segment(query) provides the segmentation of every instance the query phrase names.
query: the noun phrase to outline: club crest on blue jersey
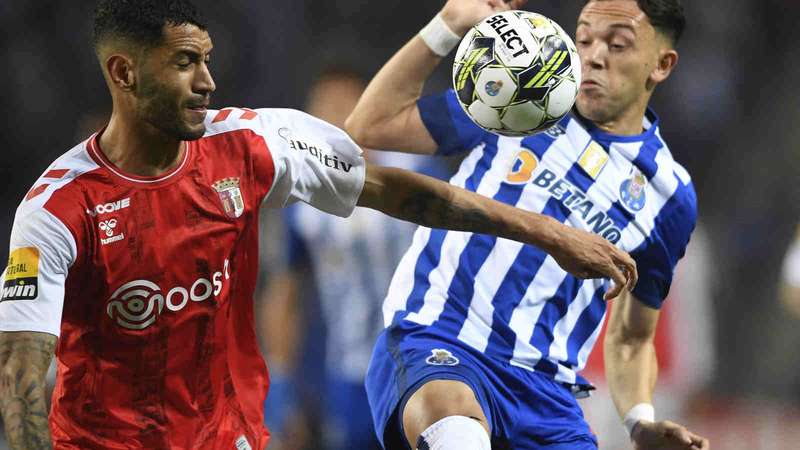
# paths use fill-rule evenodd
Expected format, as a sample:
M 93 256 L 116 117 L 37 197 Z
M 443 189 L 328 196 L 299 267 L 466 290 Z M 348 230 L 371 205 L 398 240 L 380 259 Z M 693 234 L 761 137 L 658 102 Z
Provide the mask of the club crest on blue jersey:
M 426 359 L 426 363 L 430 365 L 449 366 L 454 366 L 460 363 L 459 359 L 454 356 L 451 352 L 445 349 L 431 349 L 432 355 Z
M 620 200 L 629 210 L 636 212 L 640 211 L 644 207 L 646 200 L 646 196 L 645 189 L 647 185 L 647 178 L 635 167 L 633 167 L 629 178 L 622 182 L 620 186 Z
M 227 216 L 234 219 L 240 217 L 244 210 L 244 204 L 242 194 L 240 188 L 239 178 L 230 177 L 218 180 L 213 184 L 213 188 L 216 190 L 223 205 L 223 208 Z

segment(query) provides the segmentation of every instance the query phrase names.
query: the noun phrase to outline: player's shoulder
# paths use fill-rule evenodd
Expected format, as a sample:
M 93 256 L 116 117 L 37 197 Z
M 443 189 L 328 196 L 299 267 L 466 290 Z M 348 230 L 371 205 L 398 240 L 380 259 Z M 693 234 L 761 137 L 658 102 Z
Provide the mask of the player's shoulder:
M 655 129 L 654 140 L 657 139 L 660 145 L 652 144 L 657 150 L 655 159 L 656 169 L 655 175 L 651 181 L 657 190 L 668 198 L 659 214 L 663 220 L 668 219 L 685 223 L 689 229 L 693 229 L 697 219 L 697 196 L 691 176 L 688 170 L 674 158 L 666 142 L 661 135 L 660 129 Z
M 26 241 L 52 244 L 60 240 L 74 243 L 82 228 L 82 223 L 85 219 L 87 207 L 85 191 L 92 183 L 81 182 L 101 168 L 90 155 L 88 147 L 92 137 L 75 146 L 53 161 L 37 179 L 19 204 L 16 211 L 12 236 L 24 236 Z
M 208 110 L 205 121 L 206 131 L 203 137 L 209 137 L 225 133 L 247 130 L 263 136 L 279 133 L 282 128 L 299 121 L 319 121 L 308 114 L 298 110 L 287 108 L 257 108 L 235 107 L 226 107 L 219 110 Z
M 44 209 L 55 215 L 60 216 L 63 208 L 75 208 L 81 210 L 82 194 L 84 187 L 80 186 L 82 179 L 101 168 L 90 155 L 89 150 L 90 141 L 94 138 L 93 136 L 76 145 L 53 161 L 36 180 L 22 200 L 17 209 L 17 217 L 25 216 Z

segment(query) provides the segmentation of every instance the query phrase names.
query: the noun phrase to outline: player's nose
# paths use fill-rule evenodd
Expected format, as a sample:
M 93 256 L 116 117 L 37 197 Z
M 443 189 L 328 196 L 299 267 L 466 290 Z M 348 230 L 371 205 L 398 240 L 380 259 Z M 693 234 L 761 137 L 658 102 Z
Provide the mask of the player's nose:
M 599 69 L 604 67 L 606 48 L 603 44 L 596 41 L 589 46 L 584 48 L 580 52 L 580 56 L 584 67 L 590 67 L 594 69 Z
M 210 94 L 216 90 L 216 86 L 212 76 L 209 69 L 208 65 L 204 64 L 200 64 L 198 67 L 198 71 L 194 83 L 193 90 L 198 93 L 206 94 Z

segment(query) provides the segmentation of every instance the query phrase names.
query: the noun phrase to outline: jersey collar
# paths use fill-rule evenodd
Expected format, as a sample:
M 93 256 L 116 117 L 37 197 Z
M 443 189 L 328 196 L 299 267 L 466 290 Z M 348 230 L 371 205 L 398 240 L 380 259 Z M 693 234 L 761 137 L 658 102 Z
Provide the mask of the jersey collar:
M 105 129 L 105 128 L 91 136 L 87 142 L 87 149 L 90 156 L 98 165 L 105 168 L 126 184 L 131 184 L 141 186 L 160 186 L 171 182 L 179 178 L 186 169 L 190 165 L 194 150 L 192 141 L 186 141 L 186 147 L 181 162 L 174 168 L 168 172 L 159 176 L 155 177 L 140 176 L 124 172 L 110 161 L 102 151 L 99 144 L 99 138 Z
M 605 132 L 597 127 L 594 123 L 583 117 L 578 113 L 577 109 L 573 109 L 573 116 L 586 130 L 591 136 L 595 140 L 602 143 L 613 143 L 642 142 L 647 141 L 655 136 L 660 123 L 660 119 L 652 109 L 648 107 L 645 113 L 642 126 L 644 131 L 636 135 L 619 135 Z

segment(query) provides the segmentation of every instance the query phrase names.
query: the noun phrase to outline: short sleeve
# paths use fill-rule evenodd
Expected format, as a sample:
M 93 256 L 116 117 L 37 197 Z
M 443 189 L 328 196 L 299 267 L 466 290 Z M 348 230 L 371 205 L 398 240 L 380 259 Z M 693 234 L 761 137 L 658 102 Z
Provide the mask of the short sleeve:
M 646 305 L 659 310 L 669 292 L 673 277 L 675 266 L 685 253 L 691 234 L 695 228 L 697 217 L 697 209 L 696 196 L 691 184 L 679 186 L 675 194 L 668 200 L 656 218 L 654 228 L 650 235 L 640 246 L 630 253 L 632 257 L 636 262 L 639 275 L 638 283 L 632 292 L 635 297 Z
M 417 104 L 423 122 L 438 146 L 437 155 L 447 156 L 465 152 L 470 150 L 477 146 L 485 136 L 487 132 L 475 124 L 466 114 L 458 101 L 455 91 L 451 89 L 441 93 L 420 98 Z
M 45 209 L 38 209 L 21 217 L 19 212 L 13 226 L 10 243 L 9 261 L 2 275 L 3 288 L 0 300 L 0 331 L 33 331 L 59 335 L 67 274 L 77 255 L 76 245 L 73 236 L 64 224 Z
M 262 109 L 257 111 L 265 131 L 265 135 L 274 166 L 274 182 L 264 201 L 266 207 L 282 207 L 301 200 L 322 211 L 344 217 L 349 216 L 355 207 L 365 182 L 365 163 L 360 147 L 341 129 L 300 111 L 285 109 Z

